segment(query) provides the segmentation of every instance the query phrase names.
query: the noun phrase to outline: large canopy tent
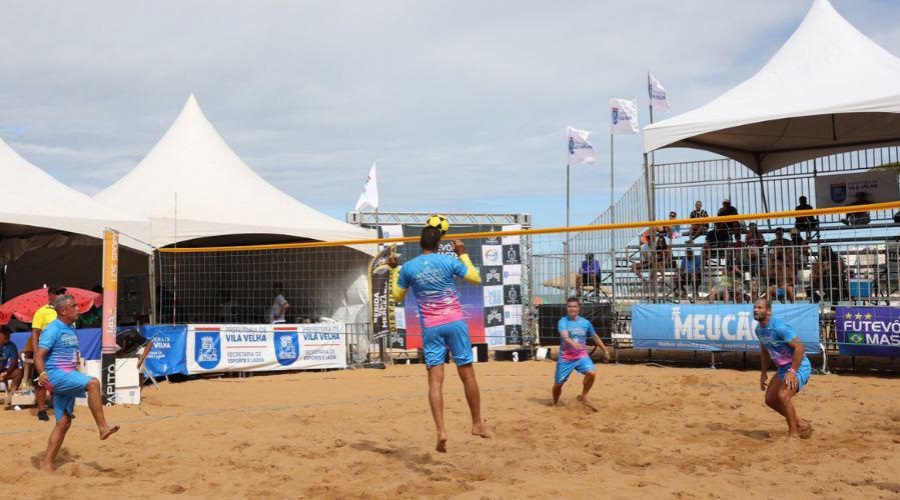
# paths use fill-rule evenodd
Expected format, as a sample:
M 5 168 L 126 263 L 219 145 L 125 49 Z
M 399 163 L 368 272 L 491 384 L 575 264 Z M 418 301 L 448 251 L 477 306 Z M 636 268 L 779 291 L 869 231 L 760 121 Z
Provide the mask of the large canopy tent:
M 0 139 L 0 175 L 4 180 L 4 202 L 0 208 L 0 267 L 4 269 L 3 300 L 11 298 L 49 283 L 55 283 L 89 289 L 101 283 L 102 261 L 102 236 L 104 228 L 109 227 L 130 234 L 142 234 L 147 224 L 146 219 L 102 204 L 60 182 L 16 153 L 8 144 Z M 123 274 L 146 274 L 148 270 L 146 257 L 151 248 L 141 243 L 125 237 L 121 238 L 120 265 Z
M 644 127 L 644 152 L 648 153 L 659 149 L 680 147 L 706 150 L 734 159 L 761 175 L 801 161 L 836 153 L 861 149 L 867 146 L 900 145 L 900 60 L 868 38 L 837 13 L 827 0 L 815 0 L 800 26 L 764 67 L 751 78 L 700 108 Z
M 127 208 L 149 219 L 148 241 L 158 248 L 170 246 L 224 246 L 302 241 L 345 241 L 374 238 L 374 233 L 332 218 L 307 206 L 269 184 L 244 163 L 226 143 L 202 112 L 195 97 L 191 95 L 174 123 L 143 160 L 125 176 L 95 196 L 96 200 L 112 206 Z M 259 318 L 270 302 L 272 282 L 283 282 L 288 300 L 302 301 L 310 316 L 326 316 L 349 322 L 365 322 L 367 317 L 365 269 L 369 258 L 369 247 L 337 247 L 290 254 L 277 265 L 270 261 L 273 252 L 247 253 L 226 258 L 198 255 L 180 260 L 177 269 L 178 309 L 186 311 L 215 308 L 220 294 L 226 292 L 236 301 L 260 311 Z M 161 259 L 160 285 L 165 288 L 176 286 L 170 280 L 176 270 L 165 268 L 165 253 Z M 215 318 L 189 314 L 179 316 L 178 321 L 209 321 Z M 287 272 L 284 260 L 292 259 Z

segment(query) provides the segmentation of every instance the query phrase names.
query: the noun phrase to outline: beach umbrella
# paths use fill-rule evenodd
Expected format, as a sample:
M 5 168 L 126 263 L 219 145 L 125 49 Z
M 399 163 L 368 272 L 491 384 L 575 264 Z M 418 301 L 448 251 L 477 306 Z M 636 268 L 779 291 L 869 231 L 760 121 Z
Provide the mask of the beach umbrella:
M 39 288 L 16 297 L 0 305 L 0 324 L 6 325 L 13 317 L 24 323 L 30 323 L 35 313 L 39 308 L 48 303 L 48 295 L 47 288 Z M 85 313 L 93 306 L 99 307 L 102 303 L 102 295 L 93 291 L 72 287 L 66 287 L 66 293 L 75 297 L 79 313 Z

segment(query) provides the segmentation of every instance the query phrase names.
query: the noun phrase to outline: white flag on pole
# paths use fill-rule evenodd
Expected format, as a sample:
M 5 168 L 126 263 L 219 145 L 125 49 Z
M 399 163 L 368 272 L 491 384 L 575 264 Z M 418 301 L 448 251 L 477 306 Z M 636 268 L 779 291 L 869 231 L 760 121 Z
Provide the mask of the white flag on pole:
M 366 209 L 377 210 L 379 203 L 379 199 L 376 175 L 376 162 L 373 162 L 372 166 L 362 192 L 356 204 L 355 209 L 357 211 Z
M 568 164 L 571 165 L 583 163 L 594 163 L 598 157 L 595 149 L 587 139 L 592 132 L 576 129 L 571 127 L 567 127 L 567 138 Z
M 616 98 L 610 98 L 611 120 L 611 133 L 615 135 L 636 134 L 639 132 L 638 118 L 636 101 Z
M 648 89 L 651 107 L 661 111 L 669 111 L 669 104 L 667 98 L 667 91 L 653 75 L 648 72 Z

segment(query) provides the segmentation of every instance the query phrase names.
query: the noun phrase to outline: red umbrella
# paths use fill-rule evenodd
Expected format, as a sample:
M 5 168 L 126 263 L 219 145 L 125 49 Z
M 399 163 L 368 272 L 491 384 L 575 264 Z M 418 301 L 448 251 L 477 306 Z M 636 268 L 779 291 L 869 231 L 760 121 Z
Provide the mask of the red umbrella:
M 13 316 L 23 323 L 30 323 L 35 313 L 39 308 L 48 303 L 48 293 L 47 288 L 41 288 L 18 296 L 0 305 L 0 325 L 6 325 Z M 70 287 L 66 287 L 66 293 L 74 296 L 80 313 L 85 313 L 93 306 L 99 307 L 102 303 L 102 295 L 93 291 Z

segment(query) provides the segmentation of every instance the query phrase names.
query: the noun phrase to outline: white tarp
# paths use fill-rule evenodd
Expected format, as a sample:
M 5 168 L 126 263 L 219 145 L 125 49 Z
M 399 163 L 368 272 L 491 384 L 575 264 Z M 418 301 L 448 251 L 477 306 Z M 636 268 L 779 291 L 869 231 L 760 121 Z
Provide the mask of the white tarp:
M 681 147 L 707 150 L 735 159 L 759 173 L 767 173 L 797 162 L 829 154 L 858 149 L 867 146 L 900 144 L 900 60 L 868 38 L 837 13 L 827 0 L 815 0 L 803 22 L 790 38 L 757 74 L 704 106 L 644 128 L 644 152 L 669 147 Z
M 170 244 L 199 238 L 243 234 L 265 234 L 293 236 L 321 241 L 372 239 L 374 233 L 332 218 L 305 205 L 271 185 L 249 168 L 230 148 L 203 114 L 195 98 L 191 95 L 178 117 L 162 138 L 139 164 L 121 179 L 95 196 L 96 200 L 115 207 L 127 208 L 149 219 L 151 224 L 147 238 L 155 247 L 164 247 Z

